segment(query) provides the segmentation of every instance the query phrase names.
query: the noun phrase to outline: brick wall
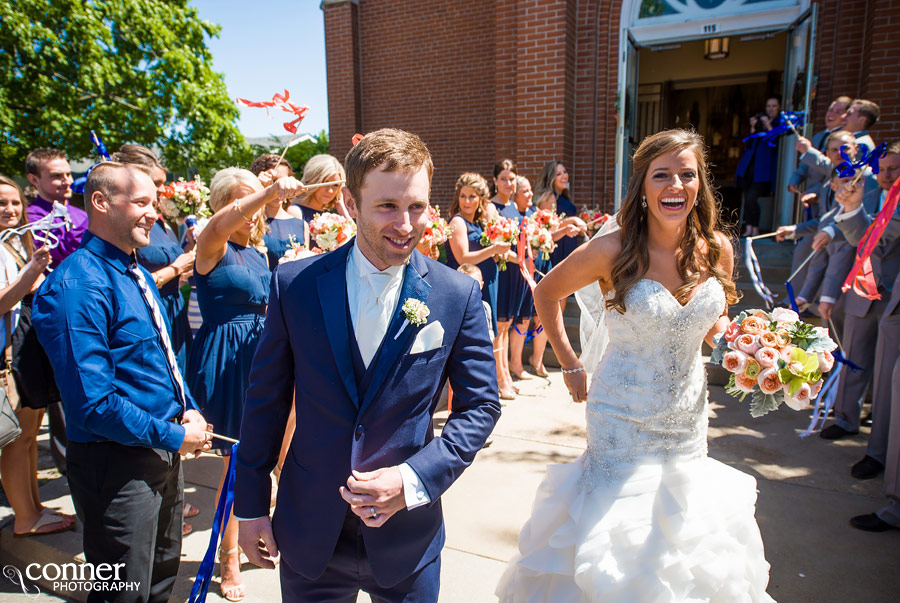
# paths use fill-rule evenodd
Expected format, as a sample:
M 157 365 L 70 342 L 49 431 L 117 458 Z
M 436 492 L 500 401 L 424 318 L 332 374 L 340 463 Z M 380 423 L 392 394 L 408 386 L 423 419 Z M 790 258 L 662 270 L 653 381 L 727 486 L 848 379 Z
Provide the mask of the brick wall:
M 432 193 L 433 202 L 447 208 L 456 178 L 463 171 L 477 171 L 489 178 L 494 162 L 503 157 L 515 158 L 522 174 L 534 180 L 547 159 L 560 159 L 569 167 L 576 202 L 612 208 L 614 196 L 616 113 L 621 0 L 359 0 L 324 0 L 332 153 L 341 158 L 349 148 L 352 134 L 389 126 L 408 129 L 421 135 L 433 152 L 436 168 Z M 840 94 L 866 97 L 882 105 L 882 118 L 872 131 L 875 141 L 900 138 L 900 106 L 894 101 L 900 80 L 894 31 L 900 27 L 900 0 L 815 0 L 819 6 L 818 43 L 816 55 L 817 84 L 811 119 L 818 125 L 831 99 Z

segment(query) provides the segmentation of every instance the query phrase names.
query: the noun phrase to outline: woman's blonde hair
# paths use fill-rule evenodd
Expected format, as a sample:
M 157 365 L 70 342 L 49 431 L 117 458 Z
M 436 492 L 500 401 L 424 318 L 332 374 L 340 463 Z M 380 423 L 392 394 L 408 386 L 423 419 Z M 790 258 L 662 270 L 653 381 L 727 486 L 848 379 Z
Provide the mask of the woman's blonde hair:
M 459 213 L 459 198 L 462 188 L 467 186 L 472 188 L 480 198 L 479 205 L 475 212 L 473 221 L 477 223 L 482 221 L 485 215 L 486 209 L 486 205 L 489 201 L 490 197 L 490 193 L 488 185 L 486 181 L 480 174 L 474 173 L 463 173 L 458 179 L 456 183 L 453 199 L 451 200 L 449 212 L 451 218 Z
M 26 210 L 28 206 L 27 200 L 21 187 L 11 178 L 4 175 L 0 174 L 0 185 L 4 185 L 9 186 L 15 189 L 22 204 L 22 214 L 18 226 L 19 228 L 28 224 L 28 219 Z M 26 260 L 30 260 L 34 250 L 33 238 L 30 231 L 19 237 L 26 252 Z
M 338 175 L 340 180 L 346 180 L 345 169 L 339 160 L 333 156 L 326 154 L 320 154 L 312 157 L 308 160 L 303 169 L 302 180 L 303 184 L 308 185 L 318 184 L 329 181 L 328 178 L 336 174 Z M 303 204 L 317 192 L 317 188 L 302 194 L 298 197 L 297 203 Z M 340 193 L 340 186 L 337 186 L 338 191 L 333 198 L 326 205 L 325 209 L 330 209 L 334 204 Z
M 732 275 L 724 273 L 719 266 L 722 250 L 717 238 L 719 207 L 708 170 L 705 145 L 701 136 L 692 130 L 672 129 L 649 136 L 642 141 L 633 158 L 633 174 L 629 182 L 617 220 L 623 234 L 621 252 L 615 261 L 611 272 L 614 296 L 606 302 L 607 308 L 625 313 L 625 296 L 645 275 L 649 267 L 648 232 L 648 209 L 643 206 L 642 200 L 644 184 L 651 162 L 662 155 L 689 150 L 694 154 L 698 167 L 699 189 L 695 203 L 688 217 L 684 234 L 680 246 L 680 256 L 677 260 L 677 269 L 683 283 L 675 292 L 676 299 L 683 304 L 689 298 L 691 291 L 697 286 L 703 273 L 708 272 L 722 284 L 728 304 L 734 304 L 739 300 Z M 703 240 L 702 250 L 698 250 L 698 242 Z
M 215 214 L 226 207 L 236 199 L 238 187 L 247 186 L 255 192 L 262 190 L 262 186 L 257 176 L 248 170 L 236 167 L 230 167 L 218 171 L 213 177 L 209 185 L 210 193 L 209 206 Z M 261 211 L 257 214 L 256 223 L 251 232 L 249 245 L 260 250 L 265 250 L 263 239 L 268 229 L 265 212 Z

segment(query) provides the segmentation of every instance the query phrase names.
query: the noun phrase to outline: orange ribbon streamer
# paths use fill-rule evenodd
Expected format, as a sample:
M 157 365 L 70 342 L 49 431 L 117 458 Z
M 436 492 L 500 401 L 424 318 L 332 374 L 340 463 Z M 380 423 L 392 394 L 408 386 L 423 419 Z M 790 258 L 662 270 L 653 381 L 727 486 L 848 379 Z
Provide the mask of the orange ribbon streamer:
M 855 262 L 842 287 L 842 291 L 845 292 L 852 288 L 855 293 L 869 300 L 880 300 L 881 296 L 878 292 L 871 261 L 871 256 L 894 214 L 900 199 L 900 177 L 891 188 L 883 207 L 865 233 L 858 245 Z

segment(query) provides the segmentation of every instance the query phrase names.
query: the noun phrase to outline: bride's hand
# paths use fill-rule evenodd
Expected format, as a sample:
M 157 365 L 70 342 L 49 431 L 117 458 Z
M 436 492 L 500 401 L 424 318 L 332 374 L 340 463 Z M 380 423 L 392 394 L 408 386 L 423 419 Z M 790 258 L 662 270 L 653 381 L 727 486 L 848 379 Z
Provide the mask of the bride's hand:
M 583 367 L 579 362 L 578 366 L 571 369 L 563 369 L 563 376 L 565 384 L 574 402 L 584 402 L 587 398 L 587 376 Z

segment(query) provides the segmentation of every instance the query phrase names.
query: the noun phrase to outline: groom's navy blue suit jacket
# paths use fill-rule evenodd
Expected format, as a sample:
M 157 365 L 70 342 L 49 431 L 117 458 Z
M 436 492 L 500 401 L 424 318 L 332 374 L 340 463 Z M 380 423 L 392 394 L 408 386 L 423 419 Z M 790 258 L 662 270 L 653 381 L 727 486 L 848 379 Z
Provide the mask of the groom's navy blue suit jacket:
M 270 502 L 270 471 L 275 466 L 291 404 L 295 398 L 296 428 L 281 476 L 273 527 L 283 564 L 311 580 L 324 573 L 334 550 L 349 506 L 338 493 L 353 470 L 366 471 L 408 463 L 419 477 L 433 502 L 410 511 L 403 509 L 378 528 L 362 527 L 366 549 L 377 583 L 391 587 L 438 556 L 445 538 L 439 498 L 470 463 L 492 430 L 500 414 L 494 357 L 477 282 L 414 251 L 406 270 L 400 298 L 382 345 L 369 367 L 370 376 L 358 383 L 354 369 L 350 338 L 355 338 L 347 307 L 346 265 L 352 242 L 331 253 L 280 265 L 273 275 L 267 316 L 251 372 L 237 458 L 234 515 L 247 518 L 267 516 Z M 444 332 L 442 346 L 416 354 L 409 353 L 420 327 L 403 324 L 402 304 L 409 298 L 421 299 L 430 309 L 427 325 L 439 320 Z M 431 419 L 444 384 L 448 377 L 454 392 L 453 411 L 439 438 L 434 437 Z

